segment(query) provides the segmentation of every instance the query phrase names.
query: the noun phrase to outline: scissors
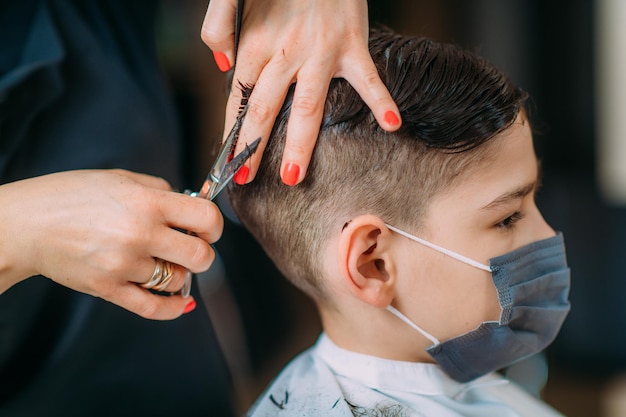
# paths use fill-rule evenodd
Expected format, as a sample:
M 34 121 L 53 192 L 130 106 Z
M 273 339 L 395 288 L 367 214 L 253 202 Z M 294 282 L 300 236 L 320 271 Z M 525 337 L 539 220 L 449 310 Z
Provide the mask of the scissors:
M 212 201 L 225 187 L 233 178 L 238 171 L 255 152 L 260 144 L 261 137 L 257 138 L 240 153 L 234 157 L 233 153 L 239 136 L 240 128 L 247 110 L 247 106 L 241 110 L 234 125 L 226 139 L 221 146 L 216 159 L 205 180 L 199 192 L 192 192 L 186 189 L 185 194 L 195 197 L 208 199 Z M 192 275 L 191 271 L 187 270 L 184 283 L 179 293 L 184 297 L 188 297 L 191 289 Z
M 205 180 L 199 192 L 192 192 L 186 189 L 185 194 L 196 197 L 208 199 L 212 201 L 233 178 L 238 171 L 255 152 L 260 144 L 261 138 L 259 137 L 249 145 L 239 154 L 234 157 L 234 150 L 238 139 L 241 126 L 247 110 L 247 105 L 240 112 L 231 131 L 221 146 L 216 159 Z M 238 0 L 236 8 L 235 25 L 235 37 L 234 54 L 236 58 L 242 23 L 244 0 Z M 187 270 L 184 283 L 179 293 L 184 297 L 188 297 L 191 291 L 192 275 L 191 271 Z

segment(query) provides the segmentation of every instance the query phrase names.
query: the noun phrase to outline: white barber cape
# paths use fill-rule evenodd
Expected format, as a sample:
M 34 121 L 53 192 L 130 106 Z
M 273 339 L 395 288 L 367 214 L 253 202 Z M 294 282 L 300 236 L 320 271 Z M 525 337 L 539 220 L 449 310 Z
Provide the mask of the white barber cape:
M 465 416 L 488 417 L 557 417 L 561 414 L 497 373 L 492 373 L 467 383 L 460 383 L 450 378 L 434 364 L 394 361 L 352 352 L 338 347 L 323 333 L 315 345 L 295 358 L 278 376 L 249 412 L 247 416 L 350 417 L 357 416 L 454 417 Z M 382 413 L 371 410 L 387 410 Z

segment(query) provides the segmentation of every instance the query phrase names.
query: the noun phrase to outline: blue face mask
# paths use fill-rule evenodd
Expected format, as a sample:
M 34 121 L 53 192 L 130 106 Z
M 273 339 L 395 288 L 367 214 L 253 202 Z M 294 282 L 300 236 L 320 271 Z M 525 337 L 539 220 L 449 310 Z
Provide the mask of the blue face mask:
M 568 298 L 570 282 L 570 275 L 566 260 L 562 234 L 530 244 L 504 255 L 490 259 L 490 265 L 485 265 L 414 236 L 392 226 L 386 225 L 393 231 L 472 266 L 490 272 L 497 291 L 499 301 L 502 311 L 499 322 L 483 322 L 474 330 L 449 340 L 441 342 L 418 326 L 391 305 L 387 309 L 434 343 L 427 351 L 446 373 L 457 381 L 466 382 L 488 373 L 505 367 L 541 351 L 551 343 L 558 333 L 570 309 Z

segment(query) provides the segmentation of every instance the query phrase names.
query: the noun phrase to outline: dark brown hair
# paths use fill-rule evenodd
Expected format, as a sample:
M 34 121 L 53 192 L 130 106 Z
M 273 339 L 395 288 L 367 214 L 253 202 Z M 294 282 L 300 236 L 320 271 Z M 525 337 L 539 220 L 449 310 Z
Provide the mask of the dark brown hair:
M 381 129 L 360 97 L 344 79 L 333 80 L 329 88 L 319 137 L 305 180 L 293 188 L 282 184 L 279 174 L 293 87 L 279 115 L 255 180 L 246 186 L 232 186 L 229 192 L 232 205 L 241 220 L 288 279 L 320 302 L 326 298 L 320 269 L 322 248 L 332 232 L 339 230 L 350 219 L 361 214 L 374 214 L 389 223 L 415 231 L 432 198 L 468 176 L 477 164 L 498 155 L 489 140 L 513 123 L 523 108 L 527 95 L 513 85 L 505 75 L 476 54 L 457 47 L 423 38 L 402 36 L 385 29 L 377 29 L 370 32 L 370 51 L 380 74 L 401 112 L 402 128 L 391 134 Z

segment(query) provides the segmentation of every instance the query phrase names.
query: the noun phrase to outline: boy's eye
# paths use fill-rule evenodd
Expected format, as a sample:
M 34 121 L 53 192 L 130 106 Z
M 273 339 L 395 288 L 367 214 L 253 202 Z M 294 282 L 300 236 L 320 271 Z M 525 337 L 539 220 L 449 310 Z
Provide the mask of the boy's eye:
M 509 230 L 513 228 L 517 222 L 523 218 L 524 217 L 523 213 L 517 211 L 512 214 L 496 224 L 496 227 L 503 230 Z

